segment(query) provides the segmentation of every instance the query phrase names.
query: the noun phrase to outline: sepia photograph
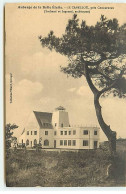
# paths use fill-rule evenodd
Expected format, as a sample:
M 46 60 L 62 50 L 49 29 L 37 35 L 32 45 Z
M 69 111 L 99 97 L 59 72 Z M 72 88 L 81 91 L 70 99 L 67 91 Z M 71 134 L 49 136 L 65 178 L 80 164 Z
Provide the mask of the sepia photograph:
M 126 4 L 122 3 L 14 3 L 6 3 L 4 11 L 4 65 L 5 117 L 4 123 L 5 129 L 5 177 L 6 187 L 110 187 L 126 187 L 126 13 Z

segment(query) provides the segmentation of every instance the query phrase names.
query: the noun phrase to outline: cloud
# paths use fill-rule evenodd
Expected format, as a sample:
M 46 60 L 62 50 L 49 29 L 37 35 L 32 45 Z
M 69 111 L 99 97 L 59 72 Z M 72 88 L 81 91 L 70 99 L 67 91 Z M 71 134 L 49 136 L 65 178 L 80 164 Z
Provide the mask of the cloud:
M 27 57 L 26 56 L 22 59 L 20 63 L 21 67 L 21 72 L 24 74 L 22 75 L 41 78 L 43 75 L 43 78 L 51 77 L 55 75 L 59 72 L 60 66 L 65 65 L 67 60 L 66 57 L 63 56 L 53 51 L 54 52 L 43 53 L 45 52 L 39 52 Z
M 73 92 L 77 89 L 75 88 L 72 88 L 68 89 L 69 92 Z
M 29 114 L 32 112 L 38 103 L 38 102 L 41 97 L 43 89 L 43 84 L 39 82 L 34 82 L 27 79 L 24 79 L 16 83 L 16 79 L 15 82 L 12 88 L 12 103 L 10 103 L 9 97 L 10 99 L 9 84 L 7 85 L 6 90 L 6 122 L 9 123 L 15 123 L 20 127 L 18 128 L 20 129 L 16 130 L 17 136 L 20 135 L 21 131 L 25 125 L 26 122 Z M 7 74 L 7 79 L 9 78 Z
M 21 97 L 28 98 L 32 98 L 38 95 L 39 92 L 40 94 L 41 90 L 42 92 L 43 86 L 41 83 L 37 82 L 33 82 L 29 80 L 25 79 L 22 80 L 16 85 L 14 91 L 15 89 L 15 94 L 17 98 L 18 95 L 18 98 L 20 94 Z
M 126 118 L 125 114 L 126 116 L 126 111 L 125 107 L 126 101 L 125 99 L 120 99 L 116 97 L 114 98 L 115 97 L 111 97 L 107 98 L 104 98 L 100 100 L 101 102 L 102 110 L 104 119 L 107 124 L 110 125 L 110 126 L 112 130 L 117 132 L 117 138 L 118 136 L 125 137 L 126 132 L 125 131 L 126 121 L 125 116 Z
M 90 86 L 85 85 L 83 86 L 82 86 L 77 90 L 77 94 L 81 96 L 85 97 L 85 99 L 90 99 L 88 98 L 93 99 L 93 95 L 89 87 Z

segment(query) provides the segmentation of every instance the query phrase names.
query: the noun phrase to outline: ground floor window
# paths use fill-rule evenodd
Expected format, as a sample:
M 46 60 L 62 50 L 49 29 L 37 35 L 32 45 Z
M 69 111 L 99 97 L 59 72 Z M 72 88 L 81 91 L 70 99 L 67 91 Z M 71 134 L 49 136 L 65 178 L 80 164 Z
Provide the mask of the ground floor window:
M 71 146 L 71 140 L 68 140 L 68 146 Z
M 94 141 L 94 149 L 98 148 L 97 147 L 98 142 L 96 141 Z
M 67 144 L 67 140 L 64 140 L 64 146 L 68 145 Z
M 88 146 L 88 140 L 83 140 L 83 146 Z
M 76 140 L 73 140 L 72 145 L 75 146 L 76 146 Z
M 60 144 L 62 147 L 63 143 L 63 140 L 60 140 Z
M 64 146 L 62 145 L 67 146 L 76 146 L 76 140 L 60 140 L 60 146 Z
M 37 144 L 37 140 L 35 138 L 34 143 L 35 146 Z
M 49 146 L 49 141 L 48 140 L 44 140 L 44 146 Z
M 26 142 L 26 146 L 30 145 L 29 144 L 29 140 L 27 138 Z

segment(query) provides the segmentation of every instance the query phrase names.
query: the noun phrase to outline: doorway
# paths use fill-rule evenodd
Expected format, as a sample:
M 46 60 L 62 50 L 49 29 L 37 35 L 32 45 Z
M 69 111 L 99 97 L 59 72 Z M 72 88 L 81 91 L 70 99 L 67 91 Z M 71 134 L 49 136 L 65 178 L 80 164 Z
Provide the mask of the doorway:
M 54 148 L 56 148 L 56 140 L 54 140 Z
M 94 141 L 94 149 L 97 149 L 98 143 L 97 141 Z

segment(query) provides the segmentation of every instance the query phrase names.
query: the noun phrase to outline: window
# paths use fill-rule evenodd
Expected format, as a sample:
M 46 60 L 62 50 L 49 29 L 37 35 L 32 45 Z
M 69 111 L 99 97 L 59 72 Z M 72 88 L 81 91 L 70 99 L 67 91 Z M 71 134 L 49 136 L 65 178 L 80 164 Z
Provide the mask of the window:
M 60 145 L 63 145 L 63 140 L 60 140 Z
M 26 146 L 30 145 L 29 144 L 29 140 L 27 138 L 26 142 Z
M 97 141 L 94 141 L 94 149 L 96 149 L 98 144 Z
M 38 144 L 37 143 L 37 140 L 35 138 L 34 140 L 34 145 Z
M 49 141 L 48 140 L 44 140 L 44 146 L 49 146 Z
M 62 122 L 61 127 L 63 127 L 63 123 Z
M 27 135 L 29 135 L 29 131 L 27 131 Z
M 43 123 L 43 126 L 48 127 L 49 123 Z
M 60 131 L 60 135 L 63 135 L 63 131 Z
M 54 131 L 54 135 L 58 134 L 56 133 L 58 132 Z
M 67 140 L 64 140 L 64 146 L 68 145 L 67 144 Z
M 84 130 L 83 133 L 83 135 L 88 135 L 88 130 Z
M 48 135 L 48 131 L 45 131 L 45 135 Z
M 34 131 L 34 135 L 37 135 L 37 131 Z
M 55 123 L 55 128 L 57 125 L 57 123 Z
M 76 146 L 76 140 L 73 140 L 73 144 L 71 145 Z
M 88 140 L 83 140 L 83 146 L 88 146 Z
M 71 135 L 71 131 L 69 131 L 69 135 Z
M 68 140 L 68 146 L 71 146 L 71 140 Z
M 94 135 L 97 135 L 97 131 L 94 131 Z
M 76 135 L 76 130 L 73 130 L 73 135 Z
M 32 132 L 31 130 L 31 134 L 32 136 Z
M 64 131 L 64 135 L 67 135 L 67 131 Z

